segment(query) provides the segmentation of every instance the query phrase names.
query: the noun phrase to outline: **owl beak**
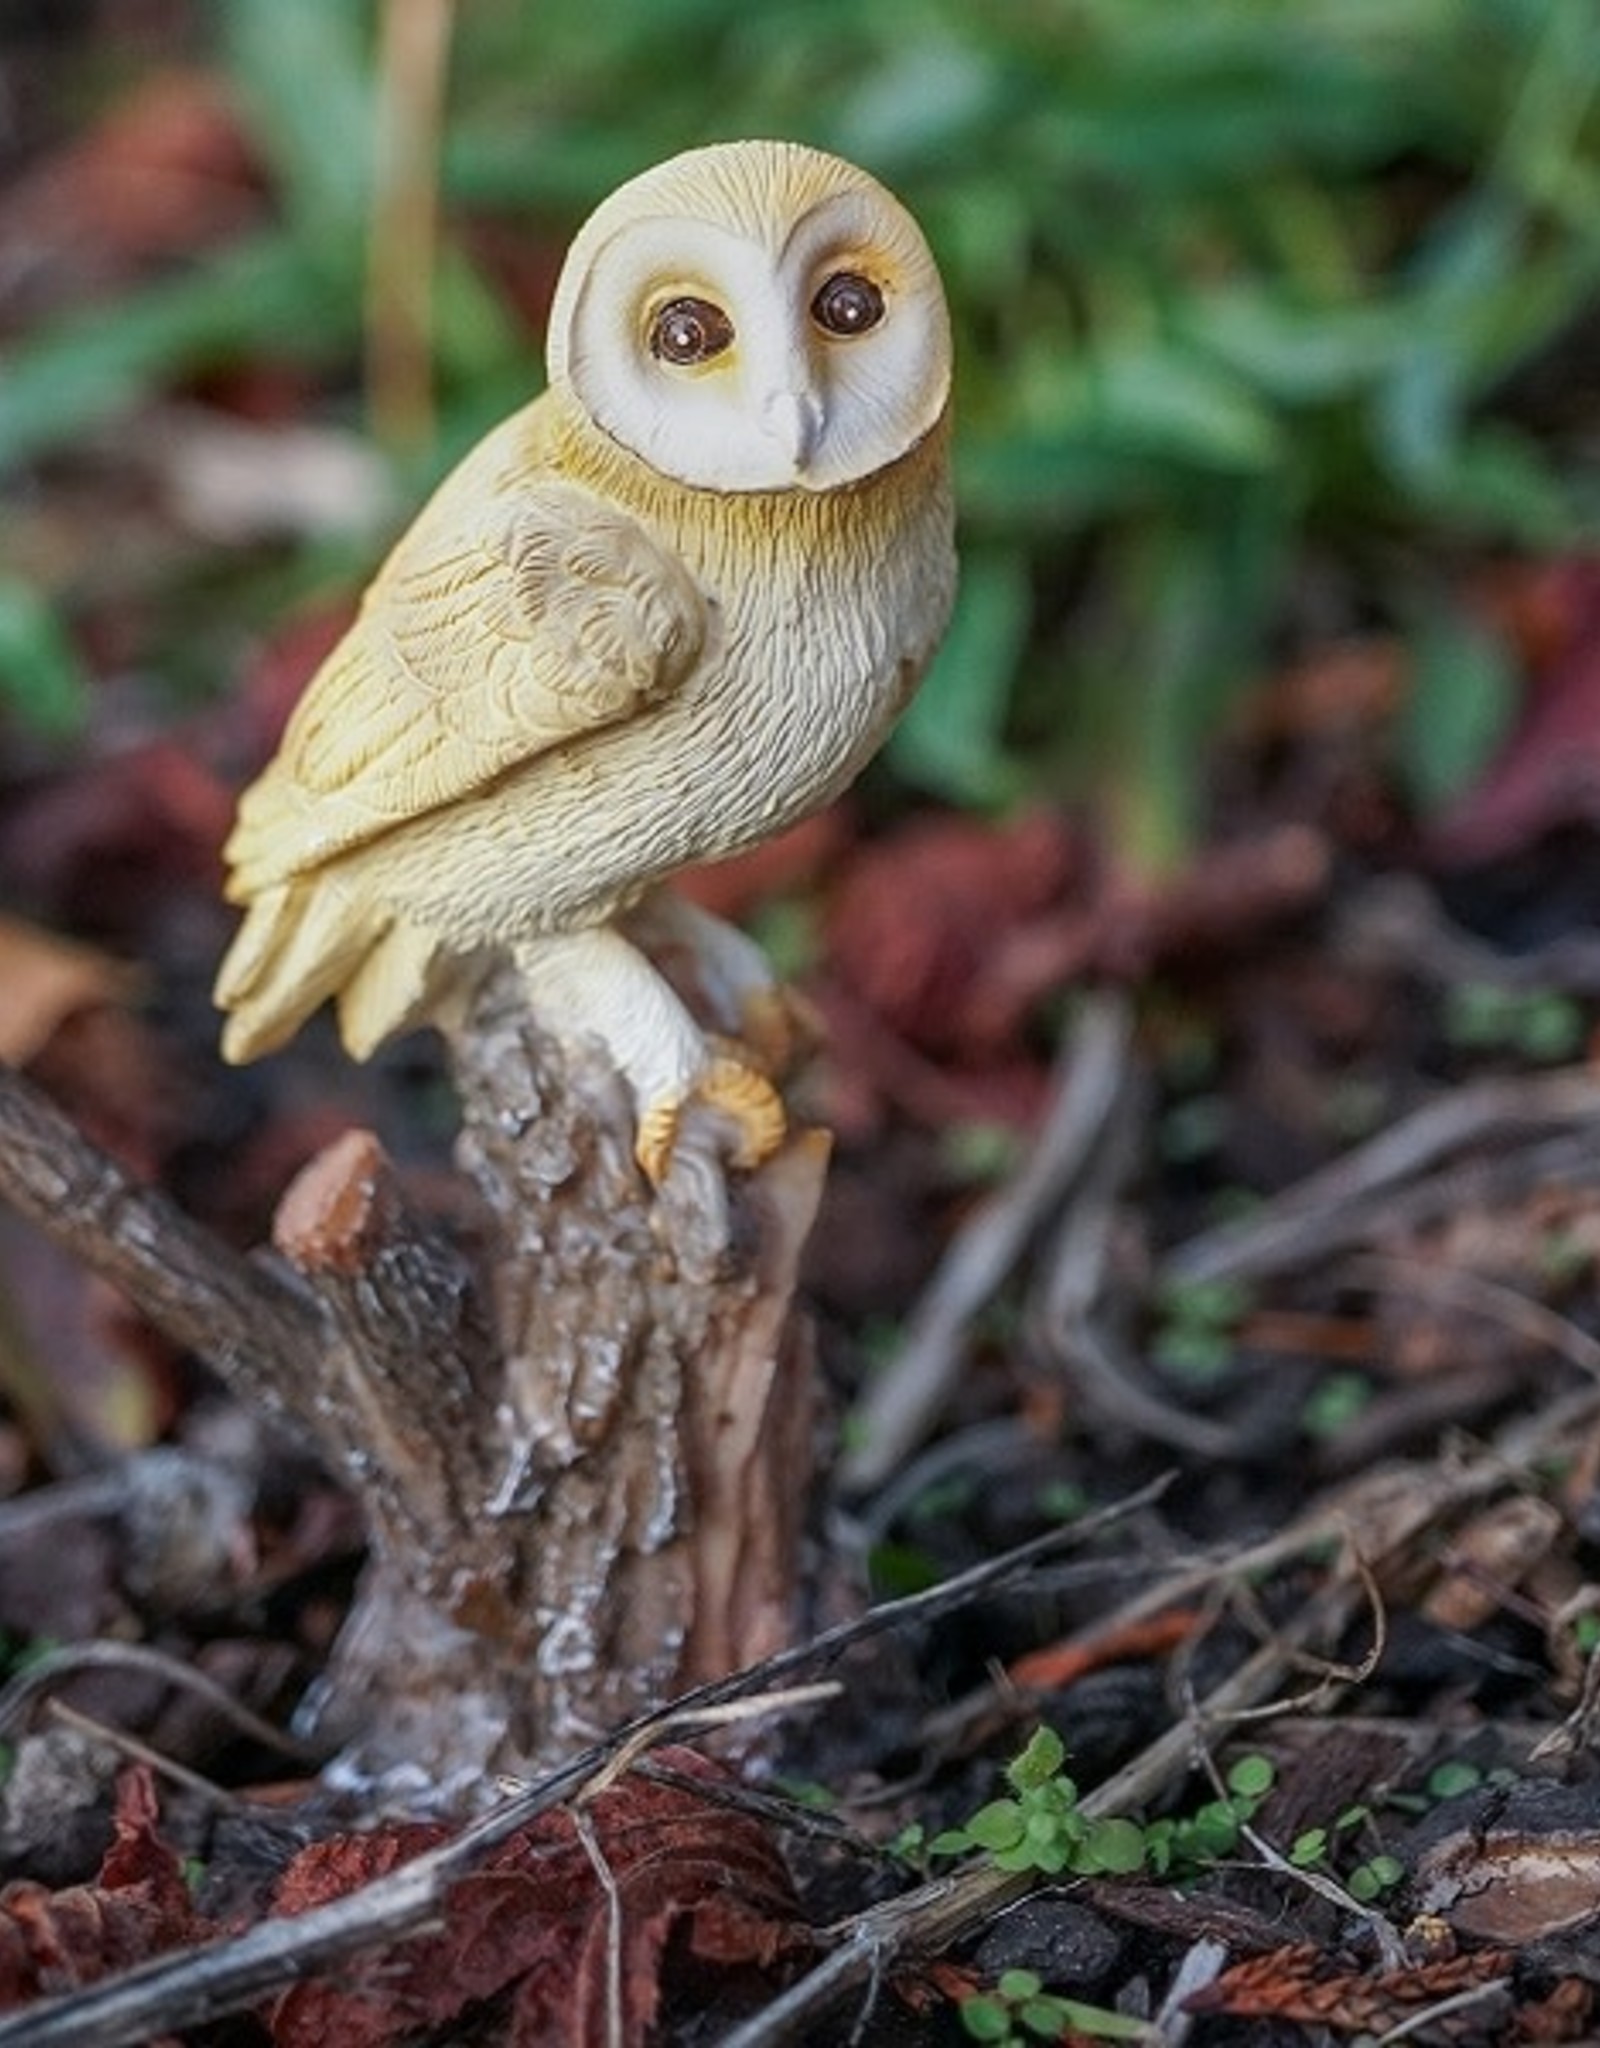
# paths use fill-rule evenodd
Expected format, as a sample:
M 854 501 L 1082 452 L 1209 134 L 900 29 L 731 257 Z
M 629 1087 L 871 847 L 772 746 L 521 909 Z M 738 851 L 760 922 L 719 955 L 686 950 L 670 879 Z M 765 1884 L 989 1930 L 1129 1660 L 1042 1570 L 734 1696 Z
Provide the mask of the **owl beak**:
M 811 394 L 780 390 L 769 395 L 763 409 L 763 423 L 767 436 L 781 448 L 795 473 L 803 473 L 815 451 L 822 424 L 822 407 Z

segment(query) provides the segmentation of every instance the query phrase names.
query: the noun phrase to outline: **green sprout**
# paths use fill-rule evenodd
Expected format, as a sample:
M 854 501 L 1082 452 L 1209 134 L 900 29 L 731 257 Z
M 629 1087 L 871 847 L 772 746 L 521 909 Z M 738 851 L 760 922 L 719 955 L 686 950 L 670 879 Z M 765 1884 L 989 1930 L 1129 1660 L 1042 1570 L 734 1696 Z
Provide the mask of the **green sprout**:
M 972 1850 L 985 1851 L 1000 1870 L 1033 1871 L 1043 1875 L 1128 1874 L 1141 1868 L 1144 1860 L 1144 1833 L 1134 1822 L 1119 1818 L 1092 1818 L 1082 1812 L 1076 1783 L 1062 1772 L 1066 1754 L 1060 1736 L 1042 1725 L 1004 1772 L 1012 1794 L 982 1806 L 964 1825 L 940 1833 L 929 1846 L 932 1855 L 957 1855 Z
M 1059 2041 L 1068 2030 L 1097 2039 L 1138 2042 L 1154 2041 L 1154 2031 L 1143 2021 L 1044 1991 L 1042 1979 L 1032 1970 L 1013 1969 L 1003 1972 L 993 1989 L 962 1999 L 958 2008 L 963 2027 L 970 2038 L 983 2043 L 1016 2045 L 1036 2040 Z

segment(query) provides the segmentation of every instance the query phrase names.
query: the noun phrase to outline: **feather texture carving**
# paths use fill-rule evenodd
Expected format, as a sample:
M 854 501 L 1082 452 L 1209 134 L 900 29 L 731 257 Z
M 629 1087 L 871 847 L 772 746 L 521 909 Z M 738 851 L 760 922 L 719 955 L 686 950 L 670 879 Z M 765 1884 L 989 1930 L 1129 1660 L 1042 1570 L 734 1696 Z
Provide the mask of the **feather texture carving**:
M 355 622 L 310 684 L 274 759 L 244 796 L 227 850 L 229 895 L 246 913 L 217 981 L 227 1057 L 245 1060 L 281 1044 L 323 1000 L 336 1000 L 346 1045 L 359 1056 L 428 1012 L 486 952 L 514 954 L 538 1019 L 558 1034 L 599 1036 L 635 1090 L 645 1171 L 665 1173 L 681 1104 L 696 1094 L 729 1112 L 735 1159 L 752 1164 L 782 1138 L 782 1108 L 758 1068 L 717 1051 L 621 927 L 678 867 L 747 847 L 833 798 L 877 747 L 932 655 L 948 615 L 955 575 L 948 469 L 949 331 L 936 269 L 909 214 L 855 167 L 788 143 L 743 143 L 688 153 L 614 193 L 577 237 L 556 296 L 549 390 L 486 437 L 439 489 L 375 577 Z M 688 938 L 725 1002 L 718 1024 L 734 1035 L 774 992 L 750 942 L 700 922 Z

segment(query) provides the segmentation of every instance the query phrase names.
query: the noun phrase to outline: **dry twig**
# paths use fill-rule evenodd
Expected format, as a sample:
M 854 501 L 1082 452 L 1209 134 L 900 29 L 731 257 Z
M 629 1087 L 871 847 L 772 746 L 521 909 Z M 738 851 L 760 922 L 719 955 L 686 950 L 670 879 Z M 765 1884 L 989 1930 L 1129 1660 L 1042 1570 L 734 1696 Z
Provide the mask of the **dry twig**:
M 1058 1059 L 1056 1094 L 1044 1127 L 1026 1165 L 990 1197 L 949 1245 L 938 1270 L 908 1321 L 902 1351 L 873 1383 L 859 1409 L 860 1441 L 840 1462 L 839 1485 L 844 1492 L 866 1492 L 887 1477 L 935 1424 L 960 1371 L 971 1320 L 992 1297 L 1043 1220 L 1053 1213 L 1095 1149 L 1123 1085 L 1132 1017 L 1125 996 L 1102 992 L 1086 1001 Z
M 1571 1174 L 1594 1178 L 1595 1125 L 1600 1122 L 1600 1082 L 1585 1068 L 1526 1077 L 1498 1078 L 1455 1089 L 1280 1194 L 1248 1219 L 1202 1233 L 1167 1253 L 1161 1277 L 1169 1284 L 1187 1285 L 1226 1279 L 1262 1279 L 1446 1213 L 1498 1173 L 1519 1183 Z M 1468 1150 L 1509 1156 L 1473 1161 L 1459 1169 L 1466 1181 L 1436 1170 L 1444 1160 Z
M 313 1300 L 280 1267 L 244 1259 L 194 1222 L 162 1193 L 142 1186 L 86 1138 L 38 1089 L 11 1068 L 0 1064 L 0 1196 L 103 1278 L 122 1290 L 160 1329 L 210 1361 L 241 1397 L 280 1420 L 288 1413 L 282 1391 L 296 1377 L 296 1361 L 323 1340 L 323 1322 Z

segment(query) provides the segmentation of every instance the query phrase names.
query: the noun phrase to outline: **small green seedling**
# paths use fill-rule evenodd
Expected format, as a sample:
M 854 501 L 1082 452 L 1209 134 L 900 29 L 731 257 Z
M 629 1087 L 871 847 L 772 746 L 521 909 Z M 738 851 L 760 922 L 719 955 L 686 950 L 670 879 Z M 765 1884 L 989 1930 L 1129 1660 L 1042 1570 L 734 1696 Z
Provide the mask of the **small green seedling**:
M 1146 1825 L 1144 1832 L 1147 1868 L 1156 1876 L 1179 1879 L 1211 1866 L 1237 1850 L 1243 1829 L 1275 1781 L 1270 1759 L 1255 1753 L 1238 1759 L 1227 1772 L 1225 1795 L 1206 1802 L 1189 1815 L 1163 1817 Z
M 1041 1977 L 1031 1970 L 1015 1969 L 1004 1972 L 993 1989 L 962 2000 L 959 2007 L 962 2026 L 972 2040 L 1012 2048 L 1033 2041 L 1059 2041 L 1068 2030 L 1102 2041 L 1149 2042 L 1156 2040 L 1155 2032 L 1143 2021 L 1044 1991 Z
M 1004 1771 L 1011 1795 L 985 1804 L 963 1825 L 943 1831 L 925 1846 L 928 1856 L 958 1855 L 973 1850 L 985 1852 L 999 1869 L 1047 1875 L 1129 1875 L 1142 1870 L 1160 1877 L 1187 1877 L 1235 1851 L 1243 1827 L 1274 1783 L 1271 1760 L 1256 1753 L 1239 1758 L 1228 1770 L 1225 1796 L 1207 1802 L 1191 1814 L 1158 1819 L 1142 1826 L 1128 1819 L 1091 1817 L 1083 1812 L 1075 1782 L 1064 1773 L 1065 1748 L 1055 1731 L 1042 1725 Z M 903 1837 L 896 1847 L 913 1856 L 924 1848 L 919 1830 L 914 1844 Z
M 1582 1007 L 1563 992 L 1547 989 L 1518 990 L 1471 982 L 1452 987 L 1446 994 L 1443 1027 L 1450 1044 L 1465 1052 L 1511 1053 L 1533 1063 L 1552 1064 L 1575 1058 L 1583 1046 L 1587 1025 Z
M 1378 1854 L 1366 1860 L 1351 1871 L 1345 1879 L 1346 1888 L 1354 1899 L 1363 1904 L 1370 1904 L 1403 1882 L 1406 1875 L 1405 1866 L 1390 1854 Z
M 986 1852 L 999 1869 L 1017 1872 L 1030 1870 L 1045 1875 L 1128 1874 L 1143 1867 L 1144 1833 L 1135 1823 L 1121 1818 L 1094 1819 L 1082 1813 L 1076 1784 L 1064 1774 L 1065 1749 L 1060 1737 L 1049 1727 L 1040 1727 L 1004 1772 L 1012 1795 L 990 1802 L 975 1812 L 965 1825 L 942 1832 L 929 1846 L 931 1855 L 958 1855 L 974 1849 Z
M 1187 1283 L 1165 1289 L 1158 1304 L 1160 1320 L 1151 1350 L 1160 1367 L 1192 1385 L 1205 1385 L 1219 1378 L 1234 1358 L 1237 1326 L 1252 1306 L 1251 1292 L 1238 1282 L 1224 1280 Z
M 1335 1438 L 1364 1412 L 1373 1399 L 1373 1383 L 1365 1374 L 1351 1370 L 1335 1370 L 1324 1375 L 1307 1397 L 1301 1409 L 1301 1425 L 1307 1435 L 1323 1442 Z

